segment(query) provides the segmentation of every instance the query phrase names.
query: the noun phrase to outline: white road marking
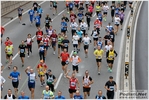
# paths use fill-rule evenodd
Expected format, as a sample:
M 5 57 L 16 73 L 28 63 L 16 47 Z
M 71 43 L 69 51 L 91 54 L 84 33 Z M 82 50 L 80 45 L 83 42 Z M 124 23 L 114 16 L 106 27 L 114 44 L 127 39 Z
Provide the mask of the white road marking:
M 5 27 L 12 22 L 18 18 L 18 16 L 17 16 L 10 21 L 4 25 L 2 26 Z M 26 14 L 30 9 L 26 11 L 22 14 L 22 15 Z M 45 0 L 43 2 L 39 3 L 39 5 L 43 4 L 45 1 Z
M 59 15 L 65 11 L 64 9 L 63 11 L 58 14 Z
M 96 12 L 93 16 L 94 18 L 96 16 Z

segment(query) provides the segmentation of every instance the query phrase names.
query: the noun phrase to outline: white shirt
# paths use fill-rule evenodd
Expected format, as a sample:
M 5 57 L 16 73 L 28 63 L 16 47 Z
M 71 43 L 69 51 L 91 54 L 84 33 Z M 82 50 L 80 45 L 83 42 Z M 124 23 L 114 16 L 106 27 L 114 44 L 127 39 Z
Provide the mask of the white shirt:
M 73 35 L 73 40 L 72 38 L 73 44 L 78 44 L 79 36 L 77 35 Z
M 107 53 L 109 49 L 110 51 L 110 48 L 113 46 L 111 45 L 106 45 L 105 47 Z
M 73 21 L 70 25 L 70 26 L 73 30 L 77 30 L 75 29 L 79 26 L 78 25 L 75 21 L 73 24 Z
M 83 23 L 81 22 L 80 26 L 81 30 L 86 30 L 87 26 L 88 27 L 86 23 L 84 21 Z
M 120 18 L 119 17 L 115 17 L 115 24 L 120 24 Z
M 93 30 L 93 38 L 98 38 L 98 35 L 97 30 L 95 30 L 97 31 Z
M 74 57 L 76 56 L 72 56 L 72 65 L 76 66 L 77 64 L 78 66 L 78 62 L 79 56 Z
M 27 38 L 27 44 L 31 44 L 31 42 L 32 38 Z
M 110 8 L 109 7 L 104 5 L 103 7 L 103 11 L 106 12 L 108 12 L 106 11 Z
M 89 44 L 91 40 L 89 37 L 83 37 L 82 42 L 83 40 L 84 45 L 89 45 Z
M 4 77 L 2 76 L 0 76 L 0 84 L 7 82 L 6 81 Z M 3 88 L 2 84 L 0 88 L 0 89 Z

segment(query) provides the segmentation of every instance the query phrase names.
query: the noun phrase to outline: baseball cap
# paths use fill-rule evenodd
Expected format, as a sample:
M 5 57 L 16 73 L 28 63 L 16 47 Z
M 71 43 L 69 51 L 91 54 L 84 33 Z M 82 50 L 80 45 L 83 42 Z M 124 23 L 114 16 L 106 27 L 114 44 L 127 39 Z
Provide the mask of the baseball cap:
M 48 72 L 52 72 L 50 68 L 48 71 Z
M 113 79 L 112 75 L 111 77 L 110 75 L 109 79 Z
M 75 55 L 78 53 L 76 52 L 72 53 Z

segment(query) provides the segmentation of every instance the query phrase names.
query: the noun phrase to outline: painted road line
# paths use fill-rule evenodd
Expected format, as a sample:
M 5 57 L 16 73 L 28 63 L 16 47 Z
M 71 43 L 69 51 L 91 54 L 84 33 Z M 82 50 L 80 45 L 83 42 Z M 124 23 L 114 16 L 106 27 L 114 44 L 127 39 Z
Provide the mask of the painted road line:
M 10 21 L 4 25 L 2 26 L 5 27 L 12 22 L 18 18 L 18 16 L 17 16 Z M 22 16 L 27 13 L 30 9 L 26 11 L 22 14 Z M 47 1 L 44 0 L 43 2 L 39 3 L 40 6 L 42 4 Z
M 62 14 L 65 10 L 63 10 L 63 11 L 58 14 L 58 15 Z
M 94 18 L 96 16 L 96 12 L 93 16 Z
M 13 60 L 17 57 L 19 52 L 16 54 L 15 53 L 15 57 L 14 55 L 12 59 Z M 8 64 L 6 65 L 5 66 L 3 70 L 7 68 L 6 66 L 8 66 Z M 37 36 L 35 35 L 31 38 L 33 39 Z M 64 10 L 59 13 L 63 14 L 61 12 L 64 12 L 65 10 L 64 8 Z M 51 20 L 53 20 L 58 16 L 56 16 Z M 45 28 L 43 27 L 41 30 L 43 30 Z

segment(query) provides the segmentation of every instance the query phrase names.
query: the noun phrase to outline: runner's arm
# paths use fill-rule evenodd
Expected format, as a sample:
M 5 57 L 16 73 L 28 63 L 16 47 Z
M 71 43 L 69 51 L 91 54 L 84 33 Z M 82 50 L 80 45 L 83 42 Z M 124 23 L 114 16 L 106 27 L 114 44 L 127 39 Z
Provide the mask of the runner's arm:
M 80 88 L 80 84 L 77 78 L 77 82 L 78 90 Z
M 115 57 L 117 57 L 117 55 L 118 55 L 116 51 L 114 49 L 114 52 L 116 56 Z

